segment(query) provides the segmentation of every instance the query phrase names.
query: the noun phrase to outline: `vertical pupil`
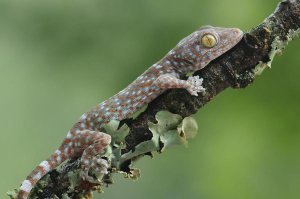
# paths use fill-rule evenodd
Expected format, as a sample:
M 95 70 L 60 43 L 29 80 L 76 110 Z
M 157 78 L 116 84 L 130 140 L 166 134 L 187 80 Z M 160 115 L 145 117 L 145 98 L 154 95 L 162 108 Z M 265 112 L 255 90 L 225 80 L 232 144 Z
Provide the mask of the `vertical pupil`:
M 213 42 L 211 37 L 207 37 L 207 41 L 209 46 L 211 46 Z
M 209 34 L 205 35 L 204 35 L 202 39 L 202 42 L 204 46 L 208 47 L 212 47 L 216 44 L 216 40 L 214 36 Z

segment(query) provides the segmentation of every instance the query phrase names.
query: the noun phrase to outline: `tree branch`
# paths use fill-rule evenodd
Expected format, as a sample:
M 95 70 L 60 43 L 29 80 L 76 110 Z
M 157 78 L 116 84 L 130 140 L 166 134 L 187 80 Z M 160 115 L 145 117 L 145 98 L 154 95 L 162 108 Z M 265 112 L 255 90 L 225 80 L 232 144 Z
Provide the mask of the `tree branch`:
M 134 149 L 137 145 L 152 138 L 152 134 L 148 128 L 148 121 L 155 122 L 155 115 L 158 111 L 167 110 L 185 117 L 193 114 L 219 93 L 229 87 L 236 88 L 244 88 L 254 81 L 256 75 L 266 67 L 270 66 L 274 55 L 282 50 L 288 44 L 286 43 L 295 37 L 300 27 L 300 0 L 287 0 L 281 2 L 273 13 L 260 24 L 244 35 L 243 39 L 238 45 L 228 52 L 211 63 L 200 71 L 195 74 L 201 76 L 204 80 L 205 93 L 196 97 L 189 95 L 186 90 L 180 89 L 174 89 L 167 92 L 160 96 L 148 105 L 147 109 L 134 119 L 129 119 L 121 122 L 129 125 L 130 131 L 126 139 L 126 148 L 122 150 L 122 154 Z M 70 160 L 57 169 L 51 172 L 41 189 L 35 194 L 40 198 L 51 198 L 54 194 L 61 199 L 63 195 L 72 198 L 79 198 L 83 193 L 88 197 L 92 197 L 91 192 L 97 188 L 95 183 L 93 184 L 79 180 L 77 184 L 70 186 L 70 174 L 80 167 L 78 160 Z M 120 168 L 125 172 L 130 172 L 129 167 L 130 161 L 125 164 Z M 103 180 L 109 184 L 110 179 Z

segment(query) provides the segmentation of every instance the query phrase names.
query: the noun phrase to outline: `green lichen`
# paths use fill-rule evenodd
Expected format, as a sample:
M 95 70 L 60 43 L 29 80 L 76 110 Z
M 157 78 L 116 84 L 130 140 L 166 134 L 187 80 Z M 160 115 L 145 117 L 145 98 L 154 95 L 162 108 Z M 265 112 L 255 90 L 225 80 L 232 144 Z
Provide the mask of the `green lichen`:
M 282 54 L 282 50 L 287 46 L 289 42 L 293 40 L 295 37 L 299 35 L 300 31 L 300 29 L 294 30 L 291 29 L 287 35 L 286 38 L 286 40 L 281 40 L 277 35 L 271 45 L 271 49 L 268 55 L 269 59 L 269 61 L 268 62 L 264 62 L 260 61 L 258 65 L 253 69 L 253 71 L 256 76 L 261 75 L 263 71 L 267 68 L 271 68 L 272 63 L 276 55 L 280 55 Z
M 118 147 L 123 143 L 124 143 L 125 138 L 128 134 L 129 133 L 129 129 L 127 125 L 126 124 L 122 125 L 119 129 L 120 122 L 116 120 L 111 120 L 110 122 L 101 126 L 104 130 L 104 132 L 110 135 L 112 139 L 111 145 L 117 147 Z
M 120 161 L 122 163 L 149 152 L 161 152 L 168 148 L 172 146 L 179 145 L 187 145 L 187 139 L 191 138 L 195 136 L 198 128 L 197 124 L 192 117 L 188 117 L 183 119 L 180 115 L 174 114 L 167 111 L 160 111 L 155 116 L 157 123 L 148 122 L 149 129 L 152 133 L 152 139 L 141 143 L 135 147 L 135 149 L 127 153 L 122 155 Z
M 119 129 L 120 123 L 120 122 L 116 120 L 111 120 L 110 122 L 101 126 L 103 128 L 104 132 L 110 135 L 112 139 L 111 144 L 107 149 L 105 153 L 101 156 L 107 157 L 110 162 L 112 167 L 115 168 L 119 168 L 119 161 L 121 157 L 121 150 L 125 148 L 126 144 L 125 143 L 125 138 L 128 134 L 129 133 L 129 129 L 127 125 L 126 124 L 122 125 Z
M 135 168 L 131 168 L 130 171 L 131 172 L 126 173 L 128 172 L 119 171 L 117 172 L 123 174 L 124 178 L 128 178 L 134 181 L 138 180 L 140 178 L 141 174 L 141 173 L 140 169 Z
M 62 199 L 71 199 L 67 194 L 63 194 L 61 198 Z
M 182 131 L 185 135 L 186 139 L 190 139 L 195 137 L 197 135 L 198 129 L 198 125 L 196 121 L 193 117 L 189 116 L 189 117 L 184 118 L 182 122 Z
M 9 191 L 6 193 L 11 199 L 16 199 L 18 191 L 18 189 L 13 189 L 15 190 Z
M 68 173 L 68 178 L 70 186 L 69 185 L 69 190 L 73 191 L 73 189 L 74 191 L 77 185 L 78 187 L 78 183 L 79 185 L 81 179 L 79 173 L 80 173 L 79 169 Z

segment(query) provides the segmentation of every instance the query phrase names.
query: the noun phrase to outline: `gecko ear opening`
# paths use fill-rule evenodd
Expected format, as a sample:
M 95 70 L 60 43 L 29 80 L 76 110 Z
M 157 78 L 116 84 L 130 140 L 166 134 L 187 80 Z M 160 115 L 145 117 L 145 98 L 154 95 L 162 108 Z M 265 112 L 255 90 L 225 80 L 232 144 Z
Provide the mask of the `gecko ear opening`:
M 208 48 L 212 48 L 217 45 L 218 41 L 217 37 L 215 35 L 208 33 L 206 34 L 204 34 L 201 38 L 201 43 L 204 47 Z

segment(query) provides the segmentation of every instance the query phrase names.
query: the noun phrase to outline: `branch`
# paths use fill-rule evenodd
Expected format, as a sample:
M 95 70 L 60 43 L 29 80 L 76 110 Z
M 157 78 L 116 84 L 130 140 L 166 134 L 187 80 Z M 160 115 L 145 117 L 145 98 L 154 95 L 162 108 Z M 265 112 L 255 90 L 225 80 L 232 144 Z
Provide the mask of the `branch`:
M 260 74 L 263 69 L 270 66 L 275 54 L 280 53 L 284 48 L 297 34 L 300 29 L 300 0 L 288 0 L 280 2 L 275 11 L 259 25 L 244 35 L 244 39 L 235 47 L 231 50 L 211 63 L 203 69 L 195 73 L 204 79 L 204 87 L 207 89 L 205 93 L 196 97 L 189 95 L 186 90 L 180 89 L 169 90 L 149 104 L 146 110 L 138 115 L 136 119 L 128 119 L 122 122 L 122 124 L 126 123 L 131 130 L 125 139 L 126 143 L 126 148 L 122 150 L 123 154 L 128 152 L 134 150 L 136 146 L 143 142 L 151 139 L 153 135 L 148 126 L 148 121 L 155 122 L 155 114 L 162 110 L 166 110 L 184 117 L 190 116 L 212 99 L 219 93 L 229 87 L 236 88 L 244 88 L 254 81 L 256 75 Z M 55 195 L 60 198 L 64 197 L 68 198 L 80 198 L 83 194 L 87 198 L 92 198 L 92 191 L 98 189 L 99 184 L 95 184 L 84 182 L 80 179 L 76 180 L 76 184 L 69 183 L 73 173 L 80 168 L 79 160 L 70 160 L 57 169 L 53 171 L 43 179 L 43 186 L 40 182 L 40 189 L 34 194 L 40 198 L 50 198 Z M 124 172 L 130 174 L 130 166 L 131 160 L 122 165 L 120 169 Z M 111 184 L 111 180 L 107 175 L 103 181 L 107 184 Z

